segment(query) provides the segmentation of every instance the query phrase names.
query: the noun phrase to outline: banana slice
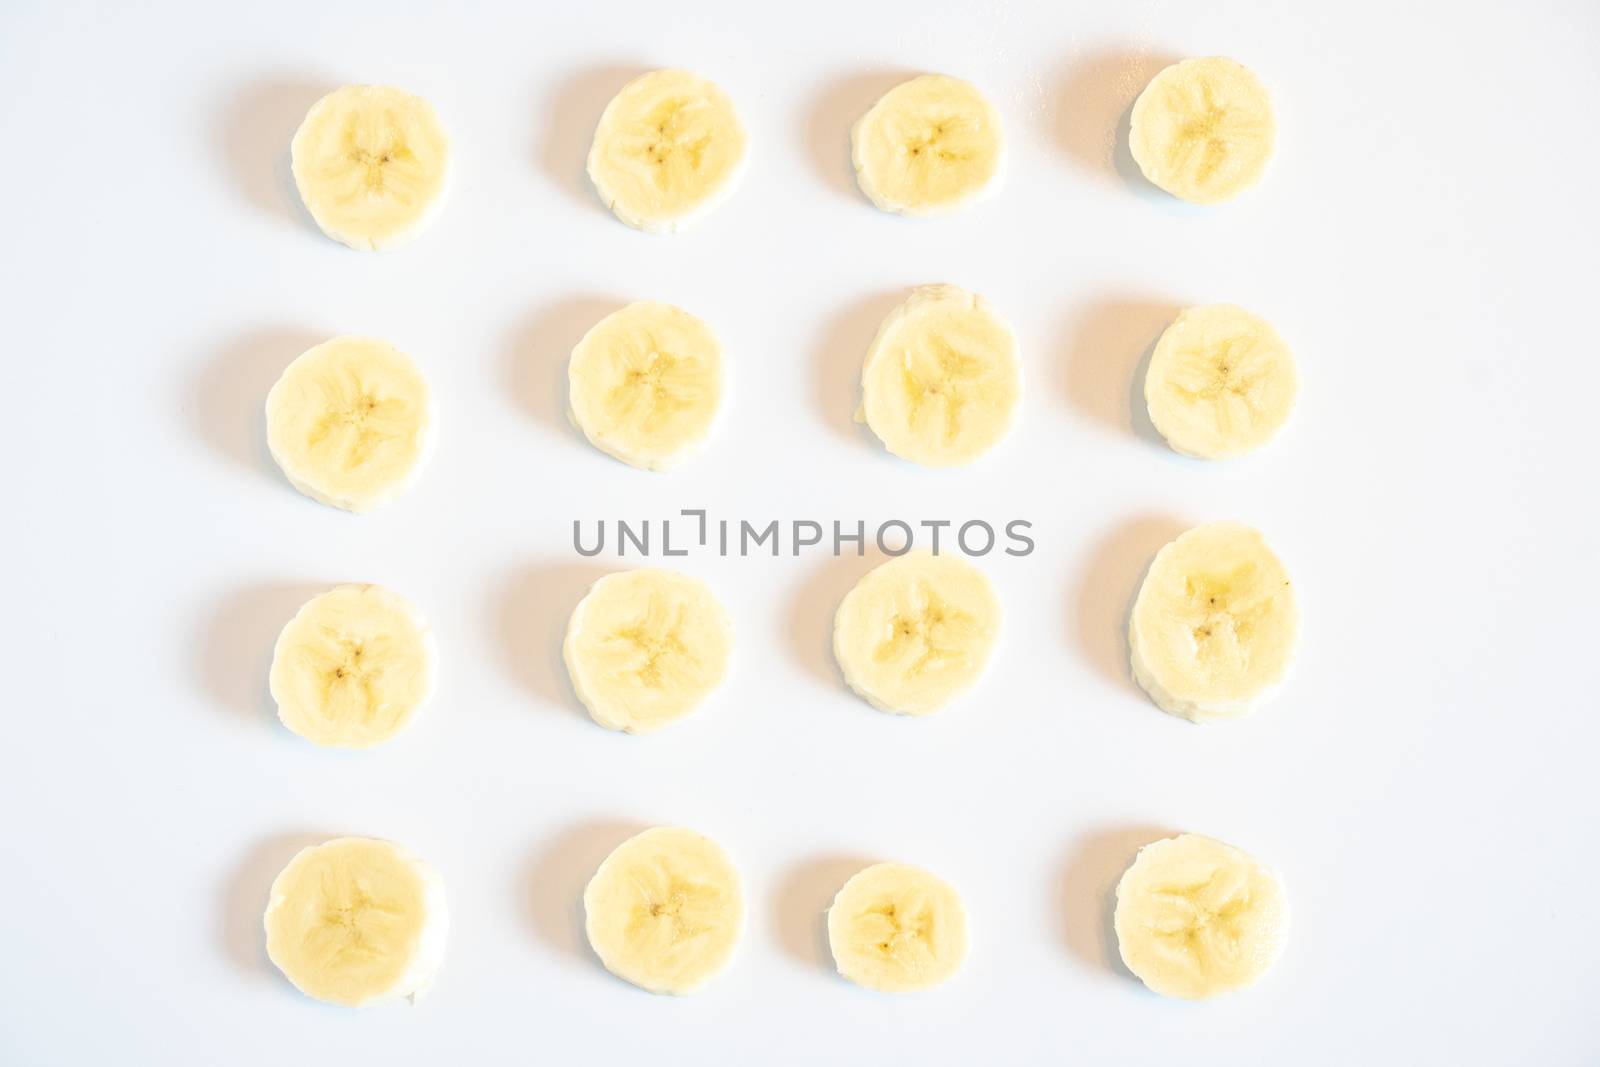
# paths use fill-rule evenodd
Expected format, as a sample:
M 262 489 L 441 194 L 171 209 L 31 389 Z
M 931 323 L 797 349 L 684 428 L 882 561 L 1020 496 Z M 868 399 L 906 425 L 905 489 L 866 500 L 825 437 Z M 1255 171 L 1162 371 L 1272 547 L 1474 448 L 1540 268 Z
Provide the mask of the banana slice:
M 1137 99 L 1131 112 L 1130 151 L 1148 181 L 1180 199 L 1196 203 L 1214 203 L 1230 199 L 1259 180 L 1272 154 L 1275 140 L 1275 123 L 1268 92 L 1253 72 L 1231 59 L 1216 57 L 1186 59 L 1159 72 Z
M 602 199 L 621 221 L 640 230 L 657 233 L 678 233 L 717 206 L 733 192 L 746 164 L 747 137 L 731 101 L 715 83 L 683 70 L 659 70 L 644 75 L 627 84 L 607 106 L 600 119 L 588 159 L 588 174 Z
M 1258 532 L 1240 523 L 1224 522 L 1192 528 L 1164 547 L 1154 558 L 1132 610 L 1129 631 L 1132 673 L 1161 709 L 1195 722 L 1243 717 L 1271 698 L 1287 675 L 1298 643 L 1300 626 L 1296 594 L 1282 565 Z
M 332 506 L 356 512 L 367 511 L 391 500 L 408 488 L 427 460 L 432 447 L 433 407 L 429 385 L 411 359 L 385 342 L 370 338 L 345 336 L 317 345 L 294 360 L 269 392 L 266 403 L 268 443 L 272 455 L 291 483 L 304 494 Z
M 400 596 L 378 586 L 352 584 L 337 587 L 307 602 L 281 632 L 276 644 L 268 683 L 282 722 L 295 733 L 321 746 L 361 748 L 375 746 L 403 730 L 431 697 L 435 681 L 436 648 L 431 630 L 416 608 Z
M 602 963 L 611 973 L 650 992 L 674 994 L 692 994 L 727 966 L 742 932 L 745 909 L 740 875 L 721 846 L 688 829 L 659 827 L 642 832 L 616 848 L 600 866 L 584 891 L 587 938 Z
M 302 993 L 319 1000 L 354 1008 L 406 997 L 416 1000 L 428 989 L 443 959 L 449 925 L 442 879 L 423 862 L 388 841 L 360 838 L 340 838 L 300 851 L 274 880 L 264 918 L 267 954 L 275 965 Z
M 1298 395 L 1298 373 L 1291 350 L 1270 324 L 1241 308 L 1230 305 L 1213 305 L 1186 309 L 1164 332 L 1152 355 L 1145 382 L 1145 399 L 1153 425 L 1176 451 L 1201 458 L 1220 458 L 1243 454 L 1266 443 L 1288 420 Z
M 652 732 L 693 712 L 724 680 L 732 644 L 732 625 L 722 606 L 705 582 L 666 570 L 641 569 L 608 575 L 598 580 L 572 613 L 562 652 L 575 691 L 593 719 L 606 728 L 632 733 Z
M 839 974 L 859 985 L 884 992 L 908 992 L 932 988 L 951 978 L 964 963 L 968 950 L 967 916 L 962 898 L 951 886 L 927 871 L 906 864 L 880 863 L 858 872 L 841 888 L 827 914 L 829 943 Z
M 633 466 L 653 470 L 672 468 L 704 443 L 718 414 L 722 392 L 722 348 L 707 324 L 677 307 L 657 302 L 635 302 L 607 316 L 588 331 L 572 352 L 568 370 L 570 417 L 597 448 Z
M 444 201 L 450 170 L 450 139 L 428 101 L 395 88 L 363 85 L 338 88 L 313 105 L 294 136 L 291 147 L 292 171 L 301 199 L 320 228 L 330 237 L 357 250 L 393 249 L 411 240 L 428 225 Z
M 891 89 L 852 128 L 852 155 L 859 185 L 865 195 L 882 210 L 914 216 L 936 215 L 956 210 L 990 192 L 998 182 L 1004 159 L 1004 145 L 998 112 L 972 84 L 946 75 L 924 74 Z
M 950 556 L 910 553 L 876 566 L 846 595 L 835 616 L 834 653 L 848 685 L 873 705 L 888 712 L 921 715 L 938 711 L 982 674 L 991 655 L 1000 625 L 1000 605 L 987 578 L 968 562 Z
M 949 284 L 922 286 L 884 320 L 867 354 L 862 375 L 863 402 L 860 416 L 893 454 L 926 466 L 942 467 L 970 463 L 1009 434 L 1020 395 L 1021 383 L 1016 341 L 1010 327 L 982 297 Z
M 1162 995 L 1191 999 L 1208 998 L 1250 986 L 1279 959 L 1287 939 L 1288 915 L 1285 891 L 1278 875 L 1238 849 L 1205 836 L 1186 834 L 1145 845 L 1117 885 L 1114 927 L 1123 961 L 1150 989 Z

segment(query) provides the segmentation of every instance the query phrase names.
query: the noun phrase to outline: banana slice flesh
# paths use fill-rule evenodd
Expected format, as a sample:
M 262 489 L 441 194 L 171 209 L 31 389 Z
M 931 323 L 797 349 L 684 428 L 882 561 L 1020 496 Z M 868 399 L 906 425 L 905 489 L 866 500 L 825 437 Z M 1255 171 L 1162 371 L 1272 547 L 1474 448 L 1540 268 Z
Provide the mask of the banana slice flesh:
M 635 228 L 656 233 L 678 233 L 716 207 L 734 191 L 746 163 L 747 137 L 731 100 L 716 84 L 684 70 L 658 70 L 639 77 L 625 86 L 607 106 L 598 124 L 587 163 L 589 177 L 604 202 L 621 221 Z
M 640 833 L 615 849 L 597 870 L 584 892 L 587 938 L 603 965 L 616 976 L 653 993 L 692 994 L 727 967 L 743 930 L 744 906 L 741 877 L 724 850 L 712 840 L 685 828 L 656 827 Z
M 1292 351 L 1268 322 L 1233 305 L 1212 305 L 1185 309 L 1163 334 L 1152 355 L 1145 382 L 1145 400 L 1153 424 L 1175 451 L 1201 458 L 1220 458 L 1240 455 L 1263 445 L 1283 427 L 1292 412 L 1298 395 L 1298 374 Z
M 960 895 L 947 883 L 927 871 L 906 864 L 880 863 L 856 873 L 840 890 L 827 913 L 829 943 L 839 973 L 856 984 L 883 992 L 907 992 L 928 989 L 943 983 L 959 971 L 968 953 L 968 928 L 965 907 Z
M 1117 885 L 1114 925 L 1122 960 L 1147 987 L 1162 995 L 1190 999 L 1207 998 L 1249 987 L 1280 958 L 1287 939 L 1288 913 L 1285 890 L 1278 875 L 1239 849 L 1207 837 L 1187 834 L 1145 845 Z
M 268 444 L 272 455 L 291 483 L 304 494 L 332 506 L 356 512 L 368 511 L 402 494 L 411 484 L 429 457 L 433 435 L 433 407 L 430 387 L 413 361 L 384 341 L 347 335 L 319 344 L 292 361 L 269 392 L 266 403 Z
M 986 576 L 968 562 L 950 556 L 910 553 L 876 566 L 845 596 L 835 616 L 834 652 L 848 686 L 875 706 L 885 711 L 919 716 L 938 711 L 979 678 L 989 661 L 1000 628 L 1000 604 Z
M 710 433 L 720 407 L 723 383 L 721 344 L 706 323 L 677 307 L 657 302 L 635 302 L 607 316 L 588 331 L 572 352 L 568 370 L 569 408 L 572 419 L 596 447 L 622 461 L 643 469 L 662 470 L 675 466 L 702 445 Z
M 652 732 L 693 712 L 724 681 L 732 645 L 732 623 L 709 586 L 699 580 L 665 570 L 641 569 L 608 575 L 598 580 L 572 613 L 562 650 L 573 688 L 593 719 L 604 727 L 630 733 Z
M 390 842 L 364 838 L 340 838 L 300 851 L 274 880 L 264 918 L 267 953 L 274 964 L 302 993 L 319 1000 L 352 1008 L 405 997 L 416 999 L 429 987 L 443 959 L 448 930 L 448 917 L 443 882 L 426 864 Z
M 1258 181 L 1271 157 L 1275 141 L 1275 122 L 1267 90 L 1253 72 L 1230 58 L 1212 57 L 1186 59 L 1159 72 L 1137 99 L 1131 113 L 1130 152 L 1148 180 L 1173 196 L 1195 203 L 1214 203 L 1230 199 Z
M 1015 335 L 984 298 L 951 285 L 921 286 L 885 319 L 869 349 L 862 374 L 862 418 L 892 454 L 926 466 L 941 467 L 970 463 L 1000 442 L 1010 432 L 1022 388 Z
M 396 248 L 419 234 L 437 213 L 446 195 L 450 168 L 450 138 L 430 103 L 418 96 L 387 86 L 358 85 L 338 88 L 313 105 L 294 136 L 291 147 L 292 172 L 303 203 L 325 235 L 360 251 Z
M 432 632 L 418 610 L 404 598 L 379 586 L 352 584 L 337 587 L 307 602 L 281 632 L 275 647 L 269 682 L 281 721 L 293 732 L 321 746 L 363 748 L 377 745 L 403 730 L 431 697 L 435 682 L 436 649 Z
M 852 128 L 852 155 L 859 185 L 864 194 L 880 209 L 918 217 L 951 212 L 989 193 L 998 182 L 1004 159 L 1004 145 L 998 113 L 978 89 L 966 81 L 945 75 L 925 74 L 900 84 L 884 95 Z
M 1298 600 L 1284 567 L 1257 531 L 1242 524 L 1224 521 L 1191 529 L 1164 547 L 1153 560 L 1132 610 L 1129 631 L 1131 667 L 1134 677 L 1162 710 L 1196 722 L 1243 717 L 1267 701 L 1280 688 L 1293 662 L 1300 631 Z

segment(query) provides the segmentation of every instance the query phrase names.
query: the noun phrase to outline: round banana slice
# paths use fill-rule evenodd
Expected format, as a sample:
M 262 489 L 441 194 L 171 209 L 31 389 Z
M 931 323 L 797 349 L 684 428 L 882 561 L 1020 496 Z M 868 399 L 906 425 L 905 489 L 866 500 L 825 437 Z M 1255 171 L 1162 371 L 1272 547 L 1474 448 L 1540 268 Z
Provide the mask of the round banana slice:
M 1015 338 L 1009 326 L 982 297 L 949 284 L 922 286 L 884 320 L 867 353 L 862 376 L 863 403 L 861 416 L 891 454 L 927 466 L 940 467 L 967 464 L 998 444 L 1010 432 L 1020 395 L 1021 378 Z
M 607 316 L 588 331 L 571 354 L 568 371 L 570 417 L 597 448 L 635 467 L 660 471 L 675 466 L 704 443 L 715 421 L 722 395 L 722 346 L 704 321 L 676 307 L 657 302 L 635 302 Z
M 1278 875 L 1238 849 L 1205 836 L 1187 834 L 1145 845 L 1117 885 L 1114 927 L 1123 961 L 1151 990 L 1166 996 L 1198 1000 L 1249 987 L 1279 959 L 1287 939 L 1288 917 L 1286 894 Z
M 723 682 L 732 646 L 732 626 L 724 609 L 705 582 L 666 570 L 640 569 L 607 575 L 596 582 L 574 611 L 566 632 L 563 655 L 575 691 L 594 721 L 608 728 L 630 733 L 652 732 L 693 712 Z
M 1213 305 L 1186 309 L 1163 333 L 1152 355 L 1145 381 L 1145 400 L 1153 424 L 1176 452 L 1207 459 L 1235 456 L 1264 445 L 1288 421 L 1298 395 L 1298 374 L 1292 351 L 1268 322 L 1233 305 Z
M 416 1000 L 428 989 L 443 959 L 449 928 L 443 881 L 428 865 L 388 841 L 361 838 L 340 838 L 300 851 L 274 880 L 264 918 L 267 954 L 275 965 L 302 993 L 322 1001 L 355 1008 L 406 997 Z
M 1191 529 L 1161 549 L 1150 566 L 1131 613 L 1129 636 L 1133 677 L 1164 711 L 1197 722 L 1245 716 L 1270 699 L 1285 679 L 1293 660 L 1301 629 L 1296 595 L 1284 568 L 1257 531 L 1240 523 L 1220 522 Z
M 998 112 L 972 84 L 946 75 L 924 74 L 899 85 L 884 95 L 852 128 L 852 156 L 860 189 L 880 209 L 916 217 L 948 213 L 984 196 L 994 188 L 1003 166 L 1004 146 Z
M 602 963 L 612 974 L 653 993 L 692 994 L 727 966 L 742 932 L 745 909 L 740 875 L 723 849 L 711 840 L 688 829 L 659 827 L 644 831 L 617 847 L 600 866 L 584 891 L 587 938 Z
M 336 89 L 313 105 L 294 136 L 291 147 L 292 172 L 303 203 L 324 234 L 360 251 L 391 249 L 406 243 L 425 229 L 444 201 L 450 170 L 450 138 L 428 101 L 393 87 L 360 85 Z
M 1214 203 L 1230 199 L 1259 180 L 1272 154 L 1275 140 L 1275 123 L 1268 92 L 1253 72 L 1231 59 L 1214 57 L 1186 59 L 1159 72 L 1137 99 L 1131 113 L 1130 152 L 1148 180 L 1173 196 L 1195 203 Z
M 410 486 L 432 452 L 433 406 L 429 385 L 411 359 L 385 342 L 371 338 L 345 336 L 319 344 L 292 361 L 269 392 L 266 402 L 268 446 L 276 462 L 296 489 L 318 501 L 353 512 L 366 512 L 400 495 Z
M 987 578 L 967 561 L 949 556 L 911 553 L 881 564 L 864 576 L 841 602 L 834 624 L 834 653 L 848 685 L 878 709 L 919 716 L 940 710 L 981 675 L 990 657 L 1000 627 L 1000 604 Z
M 346 584 L 308 601 L 279 634 L 268 681 L 282 723 L 295 733 L 321 746 L 365 748 L 384 742 L 405 728 L 431 697 L 435 682 L 436 649 L 432 632 L 418 610 L 403 597 L 375 585 Z
M 683 70 L 657 70 L 631 81 L 610 102 L 600 118 L 587 163 L 588 174 L 603 201 L 621 221 L 640 230 L 657 233 L 679 233 L 731 195 L 743 171 L 747 153 L 747 137 L 730 98 L 712 81 Z
M 827 919 L 829 943 L 839 973 L 856 984 L 883 992 L 908 992 L 932 988 L 951 978 L 963 965 L 969 948 L 965 906 L 958 892 L 936 876 L 915 866 L 882 862 L 856 873 L 840 890 L 829 909 Z

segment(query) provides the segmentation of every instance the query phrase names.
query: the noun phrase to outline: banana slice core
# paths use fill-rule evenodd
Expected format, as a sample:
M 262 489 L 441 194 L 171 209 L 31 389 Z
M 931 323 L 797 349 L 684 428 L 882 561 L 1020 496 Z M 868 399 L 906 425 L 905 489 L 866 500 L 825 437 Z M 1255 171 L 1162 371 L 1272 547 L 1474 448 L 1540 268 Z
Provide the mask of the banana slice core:
M 732 623 L 710 587 L 697 579 L 663 570 L 642 569 L 607 575 L 596 582 L 572 614 L 564 643 L 564 658 L 574 689 L 592 718 L 603 727 L 630 733 L 652 732 L 680 719 L 697 709 L 724 680 L 732 646 Z
M 861 191 L 882 210 L 916 216 L 936 215 L 953 211 L 987 194 L 995 185 L 1004 161 L 1004 145 L 998 113 L 974 85 L 947 75 L 925 74 L 900 84 L 884 95 L 852 128 L 852 157 Z
M 987 666 L 999 631 L 1001 608 L 992 587 L 983 573 L 962 559 L 913 552 L 881 564 L 864 576 L 842 601 L 834 619 L 834 653 L 848 686 L 875 706 L 889 712 L 916 715 L 937 712 L 977 680 Z
M 433 408 L 429 384 L 411 359 L 380 339 L 346 336 L 317 345 L 291 362 L 269 393 L 266 402 L 267 435 L 270 452 L 291 483 L 304 494 L 335 507 L 358 512 L 370 510 L 400 495 L 410 486 L 428 458 L 432 446 Z
M 858 872 L 841 888 L 827 914 L 829 943 L 839 974 L 860 986 L 886 992 L 906 992 L 930 989 L 948 980 L 960 970 L 968 952 L 967 912 L 959 894 L 947 883 L 927 871 L 905 864 L 881 863 Z
M 1187 308 L 1164 332 L 1152 354 L 1145 382 L 1145 400 L 1153 424 L 1175 451 L 1200 458 L 1233 457 L 1259 448 L 1277 434 L 1291 416 L 1298 394 L 1298 371 L 1290 348 L 1268 322 L 1232 304 Z
M 1212 203 L 1229 200 L 1258 181 L 1271 157 L 1275 141 L 1275 122 L 1268 92 L 1253 72 L 1230 58 L 1210 57 L 1186 59 L 1159 72 L 1137 99 L 1131 113 L 1130 152 L 1148 180 L 1173 196 L 1195 203 Z
M 594 446 L 632 466 L 653 470 L 670 469 L 701 447 L 710 434 L 720 408 L 723 385 L 723 356 L 719 341 L 706 323 L 678 307 L 656 302 L 635 302 L 607 316 L 588 331 L 572 352 L 568 370 L 570 415 Z
M 388 740 L 409 725 L 434 692 L 436 652 L 433 635 L 419 611 L 404 598 L 376 585 L 342 585 L 307 602 L 284 628 L 276 644 L 268 683 L 282 722 L 293 732 L 321 746 L 367 748 Z
M 601 198 L 621 221 L 640 230 L 661 233 L 679 233 L 731 195 L 744 169 L 748 139 L 730 98 L 713 82 L 684 70 L 659 70 L 641 76 L 625 86 L 607 106 L 597 126 L 588 161 L 588 174 Z
M 274 964 L 302 993 L 319 1000 L 354 1008 L 424 993 L 442 962 L 448 930 L 448 917 L 442 880 L 427 865 L 388 841 L 343 837 L 300 851 L 274 880 L 264 918 L 267 953 Z
M 1016 340 L 1010 327 L 984 298 L 951 285 L 931 285 L 916 289 L 908 300 L 886 317 L 868 351 L 862 375 L 862 417 L 890 453 L 926 466 L 941 467 L 968 464 L 998 444 L 1010 432 L 1020 396 L 1021 378 Z
M 291 147 L 292 171 L 301 199 L 320 228 L 331 238 L 359 250 L 378 250 L 398 247 L 418 235 L 433 218 L 445 198 L 450 168 L 450 141 L 435 111 L 426 100 L 393 87 L 360 85 L 338 88 L 313 105 L 294 136 Z
M 1288 913 L 1286 894 L 1279 876 L 1239 849 L 1207 837 L 1187 834 L 1145 845 L 1117 885 L 1114 927 L 1123 961 L 1146 986 L 1161 995 L 1190 999 L 1203 999 L 1243 989 L 1255 983 L 1280 957 L 1287 941 Z
M 1241 523 L 1223 522 L 1190 529 L 1162 549 L 1153 560 L 1132 609 L 1129 632 L 1132 675 L 1162 710 L 1198 722 L 1249 715 L 1274 695 L 1289 673 L 1299 639 L 1300 623 L 1296 593 L 1282 564 L 1259 532 Z
M 712 840 L 685 828 L 657 827 L 640 833 L 615 849 L 598 869 L 584 892 L 587 938 L 602 963 L 613 974 L 648 991 L 669 994 L 692 994 L 727 967 L 743 929 L 744 907 L 741 877 L 724 850 Z

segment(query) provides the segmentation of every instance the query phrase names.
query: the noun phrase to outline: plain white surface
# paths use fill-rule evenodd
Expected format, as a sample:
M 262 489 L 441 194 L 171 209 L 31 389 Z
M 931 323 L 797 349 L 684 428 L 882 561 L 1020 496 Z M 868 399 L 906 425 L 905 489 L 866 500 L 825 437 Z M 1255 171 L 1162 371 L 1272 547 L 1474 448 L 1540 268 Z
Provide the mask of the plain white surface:
M 443 5 L 290 1 L 255 5 L 9 3 L 0 23 L 7 366 L 6 677 L 0 1059 L 8 1063 L 976 1063 L 1580 1063 L 1599 1056 L 1597 949 L 1594 414 L 1600 10 L 1591 4 L 1301 5 L 898 3 L 715 4 Z M 697 505 L 730 519 L 1032 519 L 1037 553 L 986 560 L 1008 617 L 987 682 L 946 715 L 912 722 L 880 715 L 842 689 L 826 651 L 833 605 L 867 563 L 823 557 L 684 560 L 726 598 L 740 641 L 730 686 L 699 716 L 653 739 L 606 733 L 577 710 L 558 665 L 557 633 L 586 582 L 620 562 L 576 559 L 572 519 L 661 517 Z M 1201 729 L 1159 713 L 1128 681 L 1121 622 L 1147 558 L 1185 524 L 1234 517 L 1262 527 L 1299 581 L 1307 620 L 1300 669 L 1281 701 L 1245 723 Z M 455 925 L 443 974 L 423 1004 L 353 1014 L 305 1001 L 267 966 L 258 925 L 270 877 L 301 843 L 344 832 L 393 837 L 430 859 L 447 879 Z M 1018 432 L 970 471 L 924 472 L 888 458 L 850 424 L 852 379 L 879 318 L 910 285 L 951 280 L 988 295 L 1020 332 L 1028 381 Z M 298 351 L 335 332 L 374 332 L 417 356 L 441 402 L 441 447 L 415 492 L 380 514 L 353 518 L 296 495 L 265 458 L 260 408 L 269 383 Z M 1281 868 L 1293 897 L 1293 941 L 1277 972 L 1250 994 L 1198 1006 L 1151 996 L 1113 961 L 1107 892 L 1140 843 L 1178 829 L 1221 836 Z M 425 720 L 388 748 L 362 755 L 317 751 L 276 724 L 264 688 L 272 638 L 302 599 L 352 579 L 391 584 L 429 612 L 442 645 L 442 687 Z M 604 310 L 644 296 L 681 303 L 721 331 L 733 366 L 727 415 L 708 453 L 670 477 L 633 471 L 597 453 L 564 424 L 559 393 L 564 353 Z M 577 898 L 594 865 L 629 830 L 658 822 L 699 827 L 738 857 L 751 895 L 747 938 L 724 980 L 692 999 L 653 998 L 606 975 L 582 943 Z M 286 144 L 306 106 L 348 81 L 390 81 L 430 97 L 453 129 L 459 166 L 452 201 L 423 239 L 391 255 L 356 254 L 313 231 L 287 182 Z M 732 93 L 752 133 L 753 161 L 737 196 L 687 236 L 650 238 L 612 220 L 580 178 L 593 121 L 631 72 L 669 63 L 706 72 Z M 1305 388 L 1295 423 L 1259 458 L 1213 466 L 1170 455 L 1132 417 L 1135 365 L 1178 305 L 1235 301 L 1269 318 L 1298 350 Z M 1111 136 L 1134 93 L 1167 59 L 1219 52 L 1244 60 L 1272 87 L 1283 133 L 1266 184 L 1235 205 L 1191 210 L 1132 180 Z M 958 218 L 917 223 L 874 212 L 853 189 L 845 164 L 847 127 L 887 85 L 922 69 L 965 74 L 993 95 L 1011 143 L 1000 195 Z M 855 866 L 886 857 L 928 865 L 967 894 L 976 947 L 960 980 L 924 997 L 875 996 L 833 977 L 818 945 L 821 909 Z

